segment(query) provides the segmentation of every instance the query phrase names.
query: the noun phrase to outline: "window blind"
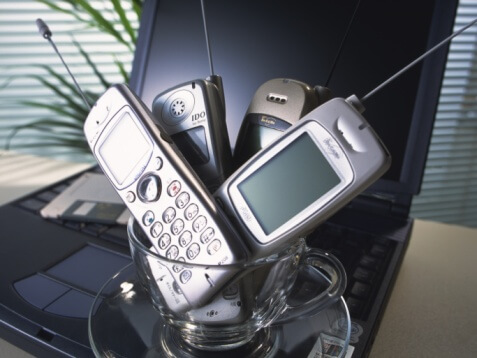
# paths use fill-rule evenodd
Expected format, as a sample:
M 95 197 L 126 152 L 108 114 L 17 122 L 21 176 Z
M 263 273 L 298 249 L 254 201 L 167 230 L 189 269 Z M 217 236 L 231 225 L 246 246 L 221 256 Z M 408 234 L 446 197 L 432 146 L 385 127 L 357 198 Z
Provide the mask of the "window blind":
M 420 194 L 414 199 L 411 214 L 414 217 L 469 226 L 477 228 L 477 27 L 474 26 L 452 40 L 445 71 L 430 147 Z M 455 30 L 459 29 L 477 17 L 477 0 L 460 0 L 455 25 Z
M 0 148 L 4 148 L 8 137 L 12 132 L 12 127 L 29 123 L 41 118 L 58 118 L 59 116 L 46 109 L 24 105 L 22 101 L 33 101 L 49 104 L 56 102 L 56 95 L 30 75 L 41 75 L 44 79 L 58 84 L 58 88 L 65 88 L 47 72 L 37 65 L 47 65 L 64 76 L 68 82 L 73 83 L 48 41 L 42 38 L 34 21 L 40 17 L 47 23 L 52 32 L 54 41 L 83 90 L 101 93 L 104 89 L 78 48 L 73 44 L 73 40 L 77 41 L 90 56 L 95 65 L 109 82 L 124 82 L 114 61 L 118 60 L 125 65 L 126 71 L 130 71 L 133 54 L 125 45 L 119 44 L 115 38 L 94 28 L 89 28 L 83 23 L 68 14 L 53 10 L 40 2 L 29 0 L 20 0 L 12 1 L 0 0 Z M 52 147 L 40 147 L 36 145 L 42 143 L 46 134 L 40 131 L 30 130 L 23 130 L 18 132 L 12 140 L 11 149 L 37 154 L 54 156 L 63 159 L 82 161 L 92 159 L 89 155 L 76 154 L 69 150 Z M 104 17 L 111 21 L 118 31 L 123 31 L 118 18 L 111 6 L 110 2 L 99 0 L 88 2 L 93 8 L 100 10 Z M 129 2 L 124 1 L 124 7 L 134 27 L 138 28 L 138 22 Z M 32 145 L 27 148 L 18 147 L 18 143 Z M 56 2 L 61 6 L 65 6 L 63 2 Z M 124 33 L 124 39 L 129 38 Z

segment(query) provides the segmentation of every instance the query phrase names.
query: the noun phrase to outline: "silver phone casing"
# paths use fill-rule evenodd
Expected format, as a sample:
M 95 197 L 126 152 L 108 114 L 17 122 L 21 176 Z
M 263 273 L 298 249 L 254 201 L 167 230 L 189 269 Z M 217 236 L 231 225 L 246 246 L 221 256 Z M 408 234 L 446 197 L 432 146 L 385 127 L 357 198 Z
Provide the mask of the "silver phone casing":
M 264 114 L 284 120 L 292 125 L 305 115 L 318 106 L 322 102 L 314 89 L 305 83 L 292 79 L 278 78 L 267 81 L 257 89 L 247 110 L 246 114 L 253 113 Z M 270 95 L 276 95 L 277 101 L 271 100 Z M 280 100 L 284 96 L 285 102 L 281 103 Z
M 227 218 L 175 146 L 171 139 L 156 126 L 151 119 L 152 115 L 140 99 L 136 97 L 128 87 L 122 84 L 111 86 L 98 100 L 85 121 L 84 132 L 92 151 L 109 180 L 151 241 L 155 247 L 158 243 L 149 236 L 151 227 L 146 227 L 142 221 L 144 211 L 157 209 L 158 213 L 164 211 L 162 196 L 155 203 L 144 203 L 139 200 L 130 203 L 127 198 L 127 192 L 137 192 L 136 187 L 139 180 L 146 173 L 156 170 L 154 159 L 158 153 L 163 159 L 163 170 L 167 170 L 181 179 L 187 188 L 197 196 L 201 206 L 213 220 L 213 224 L 216 230 L 221 233 L 226 241 L 228 253 L 218 262 L 212 261 L 202 262 L 202 264 L 227 264 L 242 260 L 246 257 L 246 252 Z M 119 188 L 111 178 L 108 167 L 103 164 L 101 157 L 96 154 L 96 144 L 103 134 L 108 135 L 111 131 L 108 127 L 109 123 L 113 121 L 116 114 L 126 109 L 132 113 L 141 124 L 154 144 L 153 152 L 149 161 L 135 180 L 125 188 Z M 237 273 L 226 269 L 207 270 L 204 266 L 204 275 L 197 275 L 185 285 L 181 285 L 181 289 L 191 306 L 199 306 L 207 302 L 221 289 L 223 285 L 230 281 Z M 164 182 L 162 187 L 166 188 L 168 184 Z M 166 193 L 162 193 L 165 198 Z
M 297 80 L 282 78 L 277 78 L 268 81 L 261 85 L 255 93 L 245 115 L 238 135 L 234 153 L 234 158 L 238 166 L 242 164 L 257 152 L 267 146 L 274 139 L 280 136 L 282 132 L 295 123 L 306 114 L 330 98 L 330 91 L 324 87 L 318 87 L 313 88 L 305 83 Z M 268 128 L 265 135 L 258 127 L 264 127 Z
M 391 158 L 389 153 L 379 138 L 362 115 L 344 99 L 336 98 L 323 104 L 305 116 L 297 123 L 291 127 L 267 147 L 252 157 L 233 174 L 214 194 L 236 226 L 239 230 L 244 241 L 251 253 L 251 257 L 260 257 L 280 250 L 298 238 L 306 235 L 363 191 L 383 174 L 390 166 Z M 282 233 L 274 238 L 271 232 L 270 242 L 262 243 L 257 239 L 258 234 L 251 228 L 250 221 L 251 211 L 240 206 L 237 197 L 237 185 L 255 171 L 254 164 L 260 161 L 267 162 L 275 148 L 280 146 L 297 133 L 304 131 L 309 127 L 318 125 L 329 134 L 319 145 L 323 153 L 330 157 L 337 155 L 341 161 L 344 157 L 339 153 L 344 153 L 345 157 L 351 168 L 352 178 L 347 178 L 348 183 L 340 192 L 333 196 L 325 203 L 313 211 L 303 215 L 306 209 L 293 218 L 294 225 L 283 224 L 277 231 L 282 228 Z M 282 190 L 292 190 L 293 182 L 290 186 Z
M 152 106 L 153 119 L 171 136 L 178 133 L 183 132 L 199 127 L 204 127 L 206 145 L 209 157 L 206 163 L 191 165 L 203 182 L 212 192 L 220 186 L 231 173 L 233 168 L 232 163 L 232 156 L 229 137 L 226 125 L 225 112 L 225 106 L 222 81 L 220 76 L 211 76 L 207 80 L 197 79 L 174 87 L 158 95 L 154 100 Z M 178 98 L 184 102 L 184 114 L 174 116 L 171 111 L 171 106 Z M 180 151 L 184 149 L 179 146 Z

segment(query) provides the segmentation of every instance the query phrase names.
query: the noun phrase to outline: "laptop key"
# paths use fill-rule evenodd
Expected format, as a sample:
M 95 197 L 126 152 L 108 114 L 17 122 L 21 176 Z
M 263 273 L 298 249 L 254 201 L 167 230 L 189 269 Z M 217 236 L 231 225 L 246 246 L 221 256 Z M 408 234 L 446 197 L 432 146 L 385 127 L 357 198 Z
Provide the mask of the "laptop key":
M 359 263 L 359 265 L 366 268 L 374 270 L 378 270 L 381 262 L 381 260 L 372 256 L 368 255 L 364 255 L 360 258 Z
M 82 231 L 94 236 L 98 236 L 100 235 L 108 229 L 108 226 L 102 224 L 94 223 L 88 223 L 81 229 L 84 230 Z
M 374 244 L 371 249 L 369 253 L 373 256 L 381 258 L 383 258 L 386 256 L 388 249 L 387 251 L 387 247 L 378 244 Z
M 40 193 L 36 196 L 36 198 L 49 203 L 50 202 L 59 194 L 53 191 L 45 191 Z
M 37 212 L 43 208 L 46 204 L 46 203 L 37 199 L 33 198 L 28 198 L 28 199 L 21 201 L 19 204 L 21 207 L 30 211 Z
M 373 280 L 375 275 L 374 271 L 372 271 L 362 267 L 358 267 L 353 273 L 352 277 L 356 280 L 361 281 L 368 283 L 372 283 Z
M 353 297 L 348 297 L 346 301 L 347 306 L 350 314 L 352 318 L 360 318 L 364 305 L 364 301 L 361 300 Z
M 364 299 L 366 299 L 369 295 L 371 291 L 371 286 L 368 284 L 360 282 L 355 282 L 351 290 L 351 295 Z
M 114 226 L 110 228 L 100 235 L 100 239 L 101 238 L 112 241 L 118 243 L 122 245 L 128 245 L 128 239 L 127 230 L 125 226 L 123 226 L 117 225 L 119 226 Z

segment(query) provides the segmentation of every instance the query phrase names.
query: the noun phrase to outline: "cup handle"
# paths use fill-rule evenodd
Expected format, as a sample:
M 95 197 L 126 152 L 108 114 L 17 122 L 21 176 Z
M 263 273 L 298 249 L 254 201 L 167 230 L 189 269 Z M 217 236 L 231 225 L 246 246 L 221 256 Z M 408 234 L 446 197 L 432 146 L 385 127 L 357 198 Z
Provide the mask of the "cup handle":
M 325 282 L 329 283 L 328 287 L 316 296 L 314 296 L 302 303 L 292 305 L 287 302 L 286 309 L 273 324 L 282 324 L 303 315 L 311 315 L 319 312 L 326 308 L 340 299 L 346 288 L 347 279 L 345 269 L 339 260 L 334 256 L 319 249 L 311 248 L 307 248 L 300 262 L 300 274 L 304 274 L 309 278 L 305 283 L 311 285 L 315 282 L 321 285 Z

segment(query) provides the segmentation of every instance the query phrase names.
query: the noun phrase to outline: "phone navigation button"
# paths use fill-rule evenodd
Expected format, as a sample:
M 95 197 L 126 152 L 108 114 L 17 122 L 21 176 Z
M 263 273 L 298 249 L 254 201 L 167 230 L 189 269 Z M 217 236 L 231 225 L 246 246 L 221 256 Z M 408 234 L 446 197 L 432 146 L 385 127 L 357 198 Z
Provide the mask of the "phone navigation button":
M 137 189 L 137 193 L 140 200 L 146 203 L 157 201 L 159 199 L 161 192 L 161 180 L 157 175 L 153 174 L 147 174 L 141 178 L 138 184 Z

